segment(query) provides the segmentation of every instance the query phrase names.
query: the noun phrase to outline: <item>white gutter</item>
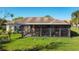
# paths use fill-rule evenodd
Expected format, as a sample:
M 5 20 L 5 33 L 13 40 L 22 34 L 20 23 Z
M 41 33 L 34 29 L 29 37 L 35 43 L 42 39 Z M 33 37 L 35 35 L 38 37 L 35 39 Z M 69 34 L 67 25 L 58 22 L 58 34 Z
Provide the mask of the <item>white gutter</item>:
M 29 25 L 70 25 L 72 24 L 66 23 L 16 23 L 18 24 Z

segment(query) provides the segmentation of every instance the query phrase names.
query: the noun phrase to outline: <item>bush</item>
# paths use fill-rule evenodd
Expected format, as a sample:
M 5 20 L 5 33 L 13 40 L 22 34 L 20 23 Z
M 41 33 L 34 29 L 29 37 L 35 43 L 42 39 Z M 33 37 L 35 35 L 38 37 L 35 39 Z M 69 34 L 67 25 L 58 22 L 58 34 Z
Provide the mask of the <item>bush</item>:
M 0 35 L 0 43 L 6 43 L 10 41 L 10 38 L 9 40 L 8 35 Z
M 4 38 L 4 39 L 9 37 L 7 36 L 9 35 L 0 35 L 0 39 Z

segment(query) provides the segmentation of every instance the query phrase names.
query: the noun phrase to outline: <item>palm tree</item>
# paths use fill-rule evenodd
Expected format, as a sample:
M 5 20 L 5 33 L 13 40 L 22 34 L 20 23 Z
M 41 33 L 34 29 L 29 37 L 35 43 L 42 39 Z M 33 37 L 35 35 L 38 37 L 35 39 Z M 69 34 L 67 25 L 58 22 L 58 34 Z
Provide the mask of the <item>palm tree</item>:
M 79 20 L 79 10 L 78 10 L 74 12 L 73 12 L 71 16 L 72 16 L 72 23 L 73 21 L 74 25 L 75 23 L 78 28 Z
M 8 13 L 5 12 L 4 16 L 3 14 L 3 19 L 7 19 L 9 16 L 12 20 L 14 16 L 14 14 L 7 12 Z
M 11 38 L 11 30 L 12 32 L 11 28 L 8 33 L 10 40 Z M 14 14 L 9 14 L 9 15 L 13 21 Z

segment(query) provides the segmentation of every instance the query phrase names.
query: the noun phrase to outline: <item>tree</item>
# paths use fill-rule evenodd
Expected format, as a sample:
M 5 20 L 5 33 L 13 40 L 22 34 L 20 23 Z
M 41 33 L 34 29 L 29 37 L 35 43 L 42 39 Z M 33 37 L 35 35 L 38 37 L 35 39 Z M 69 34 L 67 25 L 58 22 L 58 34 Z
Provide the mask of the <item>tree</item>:
M 72 20 L 73 23 L 76 24 L 77 28 L 78 27 L 79 21 L 79 10 L 76 11 L 71 14 Z
M 8 13 L 4 14 L 3 20 L 4 19 L 5 19 L 9 17 L 11 17 L 12 20 L 14 16 L 15 15 L 11 13 Z
M 3 25 L 6 21 L 7 22 L 6 18 L 7 19 L 10 17 L 12 20 L 14 16 L 15 15 L 9 12 L 4 11 L 1 13 L 5 13 L 1 16 L 0 21 L 0 25 Z M 9 29 L 10 31 L 8 33 L 9 38 L 11 39 L 11 29 Z M 2 27 L 4 26 L 0 26 Z
M 50 15 L 46 15 L 45 17 L 52 17 Z
M 25 17 L 18 17 L 16 18 L 12 19 L 14 20 L 25 19 L 23 18 Z
M 2 19 L 0 17 L 0 29 L 4 29 L 2 30 L 6 29 L 2 26 L 8 21 L 4 19 Z
M 6 22 L 8 21 L 4 19 L 2 19 L 0 18 L 0 26 Z

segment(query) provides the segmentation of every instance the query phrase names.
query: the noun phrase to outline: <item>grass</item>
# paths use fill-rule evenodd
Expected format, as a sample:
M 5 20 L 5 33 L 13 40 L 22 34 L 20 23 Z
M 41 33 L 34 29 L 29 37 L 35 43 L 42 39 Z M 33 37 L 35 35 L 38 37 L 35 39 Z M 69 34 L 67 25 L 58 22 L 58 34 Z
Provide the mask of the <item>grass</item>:
M 9 43 L 3 44 L 3 50 L 14 51 L 18 51 L 16 50 L 21 51 L 79 51 L 79 36 L 71 37 L 32 37 L 20 38 L 18 38 L 22 36 L 19 34 L 12 34 L 11 37 L 11 41 Z M 78 32 L 79 30 L 73 27 L 70 29 L 76 32 Z
M 55 38 L 51 37 L 50 38 L 48 37 L 29 37 L 27 38 L 14 40 L 11 42 L 3 45 L 5 46 L 4 49 L 11 50 L 28 50 L 32 49 L 36 47 L 40 49 L 43 50 L 47 48 L 44 46 L 51 45 L 49 44 L 53 42 L 54 43 L 58 43 L 56 44 L 61 43 L 63 46 L 64 43 L 68 43 L 70 41 L 69 38 L 64 38 L 66 39 L 62 38 L 63 39 L 59 38 L 60 39 L 53 37 Z M 43 48 L 41 49 L 41 47 L 45 47 Z M 51 48 L 50 46 L 49 50 Z M 38 47 L 38 46 L 39 46 L 40 47 Z M 54 48 L 53 47 L 53 49 L 54 49 Z

